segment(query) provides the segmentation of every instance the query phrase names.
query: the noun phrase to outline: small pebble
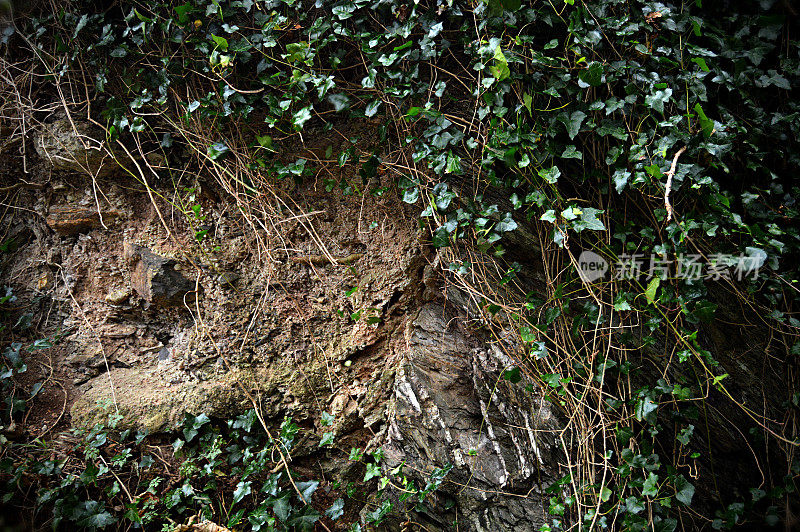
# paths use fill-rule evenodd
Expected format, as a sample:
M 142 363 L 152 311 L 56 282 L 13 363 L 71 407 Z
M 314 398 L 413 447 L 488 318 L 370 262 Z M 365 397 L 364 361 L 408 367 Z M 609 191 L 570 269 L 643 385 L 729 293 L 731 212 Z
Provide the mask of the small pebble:
M 107 302 L 114 304 L 121 304 L 130 296 L 130 292 L 126 289 L 116 289 L 109 292 L 105 298 Z

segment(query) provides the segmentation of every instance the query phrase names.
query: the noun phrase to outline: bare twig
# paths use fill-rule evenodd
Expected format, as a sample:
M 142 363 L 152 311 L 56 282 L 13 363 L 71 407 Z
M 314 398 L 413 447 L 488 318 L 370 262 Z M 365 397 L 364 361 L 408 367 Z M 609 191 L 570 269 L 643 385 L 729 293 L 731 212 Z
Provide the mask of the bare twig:
M 686 147 L 684 146 L 675 153 L 670 169 L 667 173 L 667 179 L 665 189 L 664 201 L 667 214 L 667 222 L 671 221 L 673 214 L 673 209 L 671 205 L 669 196 L 671 191 L 672 180 L 676 171 L 678 160 L 682 153 L 686 151 Z

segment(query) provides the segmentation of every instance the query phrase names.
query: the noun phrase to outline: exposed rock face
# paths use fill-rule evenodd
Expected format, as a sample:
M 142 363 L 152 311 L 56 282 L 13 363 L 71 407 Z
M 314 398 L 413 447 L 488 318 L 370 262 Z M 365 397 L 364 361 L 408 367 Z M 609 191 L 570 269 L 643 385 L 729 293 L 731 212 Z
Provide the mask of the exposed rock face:
M 97 177 L 107 176 L 113 173 L 117 167 L 112 158 L 108 156 L 103 148 L 103 133 L 98 129 L 84 122 L 76 121 L 71 122 L 66 119 L 59 119 L 45 125 L 34 143 L 37 153 L 55 167 L 62 170 L 77 172 Z
M 177 211 L 166 217 L 180 241 L 167 237 L 146 193 L 134 182 L 119 180 L 113 185 L 97 184 L 103 194 L 94 195 L 93 184 L 68 173 L 50 200 L 39 199 L 50 233 L 38 217 L 37 241 L 25 245 L 8 275 L 34 289 L 47 290 L 59 304 L 58 326 L 66 332 L 59 361 L 70 387 L 69 411 L 72 424 L 90 426 L 103 421 L 109 412 L 97 405 L 116 403 L 124 426 L 138 426 L 154 432 L 175 428 L 185 412 L 227 418 L 257 404 L 267 422 L 278 423 L 289 415 L 308 432 L 291 455 L 299 462 L 308 458 L 335 478 L 357 477 L 359 465 L 317 446 L 321 432 L 334 430 L 340 447 L 385 448 L 384 472 L 405 461 L 407 474 L 423 487 L 432 469 L 454 466 L 431 502 L 437 514 L 418 516 L 431 529 L 452 529 L 456 519 L 460 530 L 536 529 L 544 520 L 540 493 L 554 475 L 555 453 L 549 430 L 558 422 L 538 396 L 501 378 L 512 362 L 461 325 L 463 318 L 441 295 L 434 252 L 420 240 L 418 214 L 412 207 L 377 196 L 325 192 L 312 181 L 291 192 L 300 216 L 277 211 L 255 231 L 230 212 L 230 206 L 206 202 L 202 206 L 214 243 L 201 250 Z M 70 125 L 53 123 L 36 147 L 61 169 L 104 168 L 102 161 L 75 139 Z M 335 415 L 334 427 L 320 428 L 321 412 Z M 182 304 L 188 295 L 194 299 L 189 310 Z M 187 256 L 185 263 L 169 257 Z M 47 286 L 38 282 L 49 274 Z M 372 186 L 391 186 L 388 180 Z
M 177 305 L 183 302 L 185 296 L 195 289 L 195 284 L 180 273 L 178 262 L 155 254 L 145 247 L 134 244 L 125 244 L 125 257 L 132 264 L 131 279 L 131 284 L 138 294 L 149 303 L 161 306 Z
M 458 318 L 438 304 L 428 304 L 421 309 L 418 316 L 406 333 L 408 348 L 397 372 L 388 417 L 389 425 L 385 446 L 388 470 L 403 463 L 424 484 L 424 473 L 447 464 L 454 466 L 436 496 L 439 507 L 426 516 L 432 526 L 448 529 L 457 521 L 461 529 L 485 531 L 506 530 L 537 530 L 545 521 L 545 513 L 540 499 L 542 490 L 557 477 L 553 464 L 558 464 L 553 431 L 560 426 L 549 404 L 525 389 L 526 382 L 512 383 L 503 379 L 503 373 L 514 363 L 495 346 L 487 348 L 460 327 Z M 445 511 L 446 499 L 456 500 L 456 510 Z
M 115 211 L 109 210 L 101 211 L 84 208 L 78 208 L 71 206 L 57 206 L 50 210 L 47 217 L 47 224 L 53 231 L 62 236 L 72 236 L 102 227 L 103 223 L 108 223 L 117 218 L 119 214 Z

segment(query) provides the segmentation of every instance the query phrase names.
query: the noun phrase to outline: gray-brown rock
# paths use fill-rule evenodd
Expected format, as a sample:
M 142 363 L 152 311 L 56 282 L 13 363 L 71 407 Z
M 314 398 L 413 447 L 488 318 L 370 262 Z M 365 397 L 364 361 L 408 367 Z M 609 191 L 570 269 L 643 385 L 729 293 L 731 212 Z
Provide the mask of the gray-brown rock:
M 116 289 L 109 291 L 105 298 L 106 301 L 112 304 L 118 305 L 124 303 L 128 298 L 131 295 L 129 290 L 126 288 L 122 288 L 120 289 Z
M 149 303 L 160 306 L 174 305 L 183 303 L 184 297 L 195 289 L 195 283 L 186 278 L 176 269 L 177 261 L 157 255 L 147 248 L 133 244 L 126 244 L 125 256 L 132 263 L 131 276 L 131 285 L 138 294 Z
M 118 167 L 113 158 L 109 156 L 103 142 L 105 136 L 101 130 L 85 122 L 77 120 L 58 119 L 43 126 L 42 130 L 35 140 L 35 149 L 40 156 L 47 160 L 55 167 L 60 169 L 82 173 L 97 177 L 104 177 L 114 172 Z
M 48 214 L 46 221 L 49 227 L 58 234 L 64 236 L 72 236 L 102 227 L 101 220 L 102 214 L 102 222 L 107 224 L 119 217 L 116 211 L 107 210 L 99 212 L 95 209 L 70 206 L 53 207 Z
M 558 478 L 553 466 L 558 463 L 559 453 L 554 434 L 559 424 L 550 404 L 526 389 L 526 381 L 513 383 L 502 378 L 503 374 L 514 362 L 495 346 L 488 348 L 467 335 L 454 324 L 455 320 L 438 304 L 428 304 L 422 308 L 408 333 L 408 351 L 406 360 L 397 371 L 388 415 L 389 425 L 384 449 L 386 453 L 386 472 L 404 463 L 406 475 L 413 476 L 419 485 L 425 485 L 427 474 L 450 463 L 453 467 L 433 499 L 434 511 L 419 517 L 431 529 L 450 529 L 456 519 L 462 530 L 486 531 L 505 530 L 539 530 L 547 518 L 542 505 L 542 489 Z M 447 501 L 455 501 L 457 510 L 447 510 Z

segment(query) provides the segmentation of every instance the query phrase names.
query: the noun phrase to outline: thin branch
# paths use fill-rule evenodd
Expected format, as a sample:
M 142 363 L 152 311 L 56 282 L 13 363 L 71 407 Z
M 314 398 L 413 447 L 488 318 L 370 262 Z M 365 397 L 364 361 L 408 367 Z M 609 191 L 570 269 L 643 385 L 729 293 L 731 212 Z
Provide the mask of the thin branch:
M 669 196 L 671 191 L 672 180 L 676 171 L 678 160 L 682 153 L 686 151 L 686 145 L 677 151 L 674 156 L 670 169 L 667 173 L 667 179 L 665 189 L 664 201 L 667 214 L 667 222 L 671 221 L 673 214 L 673 209 L 671 205 Z

